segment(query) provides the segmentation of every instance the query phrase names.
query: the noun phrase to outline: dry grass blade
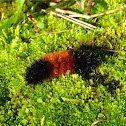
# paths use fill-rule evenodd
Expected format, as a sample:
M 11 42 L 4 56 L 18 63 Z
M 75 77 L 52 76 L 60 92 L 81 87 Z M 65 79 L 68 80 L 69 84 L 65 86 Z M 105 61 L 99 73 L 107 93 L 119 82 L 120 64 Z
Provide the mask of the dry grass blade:
M 95 124 L 96 124 L 103 121 L 108 121 L 104 119 L 100 119 L 98 120 L 94 122 L 93 122 L 91 126 L 95 126 Z
M 57 14 L 56 15 L 65 19 L 74 23 L 82 26 L 87 28 L 91 30 L 93 30 L 93 28 L 97 28 L 97 27 L 85 22 L 79 20 L 69 16 L 63 14 L 56 11 L 52 11 L 51 13 L 53 14 Z
M 84 0 L 81 0 L 81 6 L 83 12 L 84 10 L 84 2 L 85 4 Z
M 71 14 L 68 16 L 75 17 L 82 17 L 88 19 L 92 18 L 89 16 L 91 15 L 86 15 L 75 12 L 68 10 L 63 10 L 58 8 L 54 9 L 58 12 L 66 14 Z

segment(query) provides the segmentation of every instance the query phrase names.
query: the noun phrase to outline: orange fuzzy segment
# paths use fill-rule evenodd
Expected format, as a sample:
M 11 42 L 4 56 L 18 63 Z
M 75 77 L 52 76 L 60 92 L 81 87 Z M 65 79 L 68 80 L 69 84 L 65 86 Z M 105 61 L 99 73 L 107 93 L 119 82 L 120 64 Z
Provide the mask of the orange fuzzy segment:
M 64 74 L 68 72 L 69 74 L 73 74 L 75 71 L 75 64 L 72 54 L 70 54 L 70 51 L 63 51 L 61 52 L 56 52 L 45 55 L 42 56 L 42 58 L 46 60 L 49 64 L 51 72 L 51 77 L 54 78 L 52 77 L 57 77 L 61 75 L 62 74 Z

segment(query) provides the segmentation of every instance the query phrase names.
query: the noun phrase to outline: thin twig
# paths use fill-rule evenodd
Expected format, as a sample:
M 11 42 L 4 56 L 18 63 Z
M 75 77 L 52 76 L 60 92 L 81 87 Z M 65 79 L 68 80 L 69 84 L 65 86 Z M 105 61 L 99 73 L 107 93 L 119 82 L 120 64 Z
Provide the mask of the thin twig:
M 126 7 L 122 7 L 122 8 L 111 10 L 98 14 L 91 15 L 91 19 L 92 18 L 100 16 L 107 14 L 109 14 L 117 12 L 121 10 L 122 10 L 126 9 Z
M 96 124 L 103 121 L 108 121 L 104 119 L 98 119 L 100 120 L 95 120 L 97 121 L 93 122 L 91 126 L 95 126 L 95 124 Z
M 124 51 L 113 50 L 103 49 L 97 49 L 95 50 L 105 51 L 117 53 L 124 53 Z
M 78 30 L 83 30 L 81 29 L 73 29 L 69 30 L 65 30 L 52 32 L 44 33 L 34 36 L 30 37 L 30 39 L 33 38 L 44 35 L 49 34 L 56 33 L 60 33 L 70 31 L 75 30 L 73 31 Z
M 123 18 L 123 21 L 125 21 L 126 15 L 126 11 Z
M 85 11 L 85 13 L 89 13 L 90 11 L 90 7 L 91 9 L 92 3 L 95 1 L 93 0 L 89 0 L 88 3 L 87 7 Z
M 71 15 L 68 16 L 75 17 L 80 17 L 88 19 L 100 16 L 113 13 L 123 10 L 125 10 L 126 8 L 126 7 L 122 7 L 122 8 L 111 10 L 98 14 L 88 15 L 82 14 L 75 12 L 70 11 L 68 10 L 56 9 L 56 11 L 63 13 L 65 13 L 66 15 L 66 13 Z
M 122 8 L 111 10 L 98 14 L 88 15 L 80 14 L 80 16 L 78 12 L 78 15 L 71 15 L 69 16 L 76 17 L 80 17 L 85 18 L 85 16 L 87 20 L 88 19 L 100 16 L 113 13 L 117 12 L 121 10 L 125 10 L 126 8 L 126 7 L 122 7 Z

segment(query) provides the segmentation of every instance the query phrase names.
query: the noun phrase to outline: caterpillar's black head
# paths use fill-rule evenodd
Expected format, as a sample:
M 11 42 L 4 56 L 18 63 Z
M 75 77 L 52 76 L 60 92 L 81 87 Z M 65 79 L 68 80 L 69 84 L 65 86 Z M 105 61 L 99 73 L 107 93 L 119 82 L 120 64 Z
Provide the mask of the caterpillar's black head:
M 36 61 L 29 67 L 27 67 L 26 74 L 26 81 L 29 83 L 35 84 L 40 83 L 42 83 L 43 80 L 49 78 L 50 76 L 50 69 L 47 61 L 43 59 L 42 59 L 38 61 Z
M 100 65 L 100 61 L 96 54 L 92 52 L 86 51 L 73 51 L 72 54 L 75 61 L 75 71 L 78 73 L 89 73 L 93 71 L 93 69 L 94 69 Z

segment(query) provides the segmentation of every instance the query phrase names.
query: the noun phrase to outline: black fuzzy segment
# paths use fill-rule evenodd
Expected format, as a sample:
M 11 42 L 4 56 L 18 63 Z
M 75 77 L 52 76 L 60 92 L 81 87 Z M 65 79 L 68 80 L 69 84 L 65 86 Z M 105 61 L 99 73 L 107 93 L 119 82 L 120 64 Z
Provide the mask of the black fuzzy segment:
M 40 83 L 42 83 L 44 79 L 45 79 L 49 78 L 51 73 L 50 74 L 50 69 L 47 61 L 43 59 L 42 59 L 38 61 L 36 61 L 29 67 L 27 67 L 26 74 L 26 81 L 29 83 L 35 84 Z
M 89 73 L 93 71 L 93 69 L 94 69 L 100 65 L 100 61 L 96 55 L 97 54 L 87 51 L 73 51 L 72 53 L 74 61 L 75 61 L 75 69 L 76 73 Z

